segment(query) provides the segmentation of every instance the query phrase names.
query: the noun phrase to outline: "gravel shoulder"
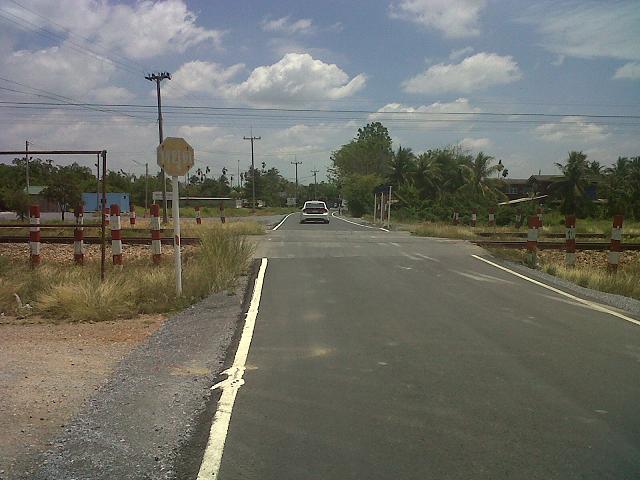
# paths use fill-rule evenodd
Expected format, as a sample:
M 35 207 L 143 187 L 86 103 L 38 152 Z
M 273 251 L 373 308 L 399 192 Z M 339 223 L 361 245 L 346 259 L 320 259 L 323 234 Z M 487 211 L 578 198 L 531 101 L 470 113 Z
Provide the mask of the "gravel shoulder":
M 248 290 L 255 273 L 252 268 L 252 274 L 241 279 L 235 291 L 215 294 L 167 320 L 161 328 L 139 345 L 119 364 L 110 377 L 84 405 L 80 412 L 55 439 L 51 448 L 39 457 L 36 467 L 25 470 L 13 478 L 49 480 L 76 479 L 167 479 L 184 478 L 192 466 L 181 464 L 184 450 L 197 448 L 205 440 L 202 420 L 215 406 L 219 393 L 210 390 L 224 369 L 227 353 L 233 350 L 237 328 L 242 322 Z
M 89 397 L 103 384 L 120 361 L 138 344 L 158 329 L 166 318 L 161 315 L 146 315 L 134 319 L 100 323 L 60 324 L 0 325 L 0 348 L 2 363 L 0 375 L 0 470 L 0 479 L 14 478 L 21 472 L 30 470 L 38 454 L 52 445 L 53 439 L 63 431 Z

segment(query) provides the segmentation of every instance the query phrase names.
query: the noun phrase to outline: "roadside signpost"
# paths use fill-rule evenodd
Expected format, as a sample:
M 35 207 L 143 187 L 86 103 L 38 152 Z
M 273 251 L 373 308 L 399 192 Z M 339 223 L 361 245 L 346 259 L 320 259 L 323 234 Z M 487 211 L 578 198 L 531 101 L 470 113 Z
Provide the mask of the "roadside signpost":
M 180 247 L 180 228 L 179 205 L 179 186 L 178 177 L 185 175 L 194 164 L 194 150 L 183 138 L 171 137 L 167 137 L 157 148 L 157 164 L 162 168 L 166 174 L 171 176 L 172 180 L 172 212 L 174 227 L 174 240 L 176 283 L 176 292 L 179 297 L 182 293 L 181 256 Z

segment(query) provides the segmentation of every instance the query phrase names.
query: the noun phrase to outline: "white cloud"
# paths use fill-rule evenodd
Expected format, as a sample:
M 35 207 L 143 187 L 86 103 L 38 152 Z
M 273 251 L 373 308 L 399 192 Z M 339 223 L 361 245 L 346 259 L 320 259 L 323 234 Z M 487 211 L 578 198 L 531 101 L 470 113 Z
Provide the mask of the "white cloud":
M 457 64 L 438 64 L 430 67 L 422 73 L 403 82 L 403 90 L 409 93 L 434 93 L 457 92 L 467 93 L 476 90 L 486 89 L 491 86 L 505 84 L 519 80 L 522 76 L 518 65 L 511 56 L 501 56 L 494 53 L 480 52 L 463 60 Z
M 290 35 L 299 34 L 297 33 L 309 34 L 315 31 L 312 20 L 308 19 L 304 19 L 292 20 L 290 16 L 286 16 L 278 19 L 271 19 L 265 18 L 262 22 L 262 29 L 267 32 L 272 32 Z
M 605 126 L 587 122 L 583 117 L 577 116 L 565 116 L 558 122 L 544 124 L 537 126 L 534 130 L 535 135 L 541 139 L 549 142 L 582 143 L 592 143 L 601 141 L 605 139 L 610 135 Z
M 640 80 L 640 62 L 630 62 L 617 69 L 613 78 L 616 79 L 621 79 Z
M 203 93 L 211 95 L 221 95 L 221 88 L 230 82 L 240 71 L 244 69 L 244 64 L 237 64 L 226 68 L 214 62 L 196 61 L 192 61 L 184 64 L 172 74 L 172 81 L 165 83 L 162 94 L 168 98 L 179 98 L 191 93 Z M 155 88 L 152 94 L 155 95 Z
M 105 49 L 110 52 L 115 50 L 132 59 L 144 59 L 171 52 L 183 53 L 189 48 L 207 42 L 219 49 L 224 31 L 202 28 L 196 24 L 197 16 L 189 10 L 184 0 L 161 0 L 156 2 L 141 0 L 130 5 L 91 0 L 59 0 L 55 2 L 48 0 L 33 0 L 28 7 L 42 16 L 35 15 L 12 4 L 4 7 L 12 14 L 40 27 L 54 28 L 45 18 L 62 26 L 61 34 L 65 34 L 64 30 L 68 30 L 77 35 L 89 39 L 91 49 L 101 52 Z M 74 42 L 83 42 L 78 37 L 74 37 Z
M 134 94 L 125 88 L 121 87 L 113 86 L 107 86 L 109 87 L 99 88 L 93 92 L 93 96 L 97 101 L 105 103 L 111 103 L 126 102 L 130 101 L 135 98 L 135 94 Z
M 640 60 L 640 7 L 635 0 L 613 2 L 576 2 L 561 4 L 550 2 L 529 9 L 526 15 L 520 21 L 535 25 L 542 36 L 542 45 L 548 50 L 556 54 L 582 58 L 594 58 L 601 57 L 628 60 Z
M 351 78 L 335 64 L 328 64 L 313 58 L 310 54 L 289 53 L 276 63 L 268 66 L 262 66 L 255 68 L 246 80 L 239 84 L 229 86 L 225 91 L 228 98 L 237 99 L 255 105 L 283 105 L 298 104 L 302 102 L 332 100 L 349 97 L 364 87 L 367 78 L 363 73 Z
M 385 123 L 393 124 L 394 119 L 400 122 L 408 120 L 415 123 L 416 127 L 425 130 L 447 127 L 462 120 L 467 121 L 475 117 L 475 115 L 462 115 L 458 116 L 445 114 L 458 113 L 478 113 L 482 111 L 479 107 L 472 107 L 467 98 L 459 98 L 452 102 L 436 102 L 431 104 L 414 107 L 398 103 L 390 103 L 377 110 L 377 113 L 369 115 L 369 120 L 380 120 L 384 119 Z
M 468 46 L 463 48 L 451 51 L 449 58 L 450 60 L 455 61 L 466 56 L 470 54 L 474 51 L 473 47 Z
M 493 145 L 492 141 L 488 138 L 463 138 L 460 143 L 460 145 L 464 150 L 479 151 L 484 150 L 489 148 Z
M 428 28 L 436 29 L 443 33 L 445 37 L 458 38 L 473 36 L 480 33 L 478 22 L 480 14 L 487 4 L 486 0 L 401 0 L 397 3 L 390 6 L 390 17 L 413 22 Z
M 19 79 L 26 84 L 41 89 L 72 97 L 87 95 L 90 91 L 106 85 L 115 68 L 112 64 L 93 57 L 89 57 L 64 47 L 55 46 L 39 50 L 21 50 L 13 52 L 3 59 L 1 64 L 3 72 L 11 72 L 12 78 Z

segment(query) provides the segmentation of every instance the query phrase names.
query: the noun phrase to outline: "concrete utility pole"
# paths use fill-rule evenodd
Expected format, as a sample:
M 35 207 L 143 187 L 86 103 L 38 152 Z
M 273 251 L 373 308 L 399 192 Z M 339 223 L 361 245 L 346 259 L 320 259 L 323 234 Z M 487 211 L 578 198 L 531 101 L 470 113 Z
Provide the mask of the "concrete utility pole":
M 97 161 L 95 165 L 97 169 L 97 178 L 96 199 L 96 211 L 101 211 L 100 215 L 103 217 L 104 213 L 101 209 L 100 205 L 100 193 L 99 195 L 100 189 L 100 160 L 101 162 L 100 154 L 98 154 L 97 157 Z
M 251 144 L 251 150 L 252 182 L 252 212 L 255 212 L 256 205 L 255 184 L 255 175 L 254 152 L 254 140 L 261 140 L 261 137 L 254 137 L 251 129 L 250 137 L 243 137 L 244 140 L 250 140 Z
M 171 79 L 171 76 L 169 72 L 159 72 L 151 74 L 145 76 L 145 79 L 156 82 L 157 95 L 158 113 L 159 139 L 159 144 L 163 143 L 163 124 L 161 108 L 161 97 L 160 82 L 165 79 Z M 167 209 L 168 203 L 166 185 L 166 176 L 163 168 L 161 170 L 162 178 L 163 204 L 163 222 L 165 225 L 168 221 Z
M 240 161 L 238 158 L 237 163 L 237 173 L 238 187 L 241 187 L 240 181 L 241 183 L 240 170 Z
M 296 166 L 295 167 L 295 173 L 296 193 L 296 207 L 298 204 L 299 197 L 298 176 L 298 165 L 302 165 L 302 162 L 298 162 L 296 157 L 294 157 L 295 161 L 289 163 Z
M 317 200 L 317 173 L 320 171 L 316 169 L 317 170 L 312 170 L 312 173 L 314 177 L 314 200 Z

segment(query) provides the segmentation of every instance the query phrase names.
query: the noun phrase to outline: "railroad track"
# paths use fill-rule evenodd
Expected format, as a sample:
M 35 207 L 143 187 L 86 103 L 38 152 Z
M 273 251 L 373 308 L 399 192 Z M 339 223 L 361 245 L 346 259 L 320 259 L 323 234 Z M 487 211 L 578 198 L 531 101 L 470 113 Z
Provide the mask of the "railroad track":
M 74 240 L 73 236 L 57 236 L 55 237 L 41 237 L 40 242 L 52 244 L 73 244 Z M 141 245 L 151 245 L 151 237 L 122 237 L 122 244 Z M 21 235 L 19 236 L 0 236 L 0 243 L 29 243 L 28 236 Z M 194 245 L 200 242 L 199 237 L 181 237 L 181 245 Z M 94 236 L 83 238 L 84 244 L 101 244 L 101 238 Z M 161 237 L 161 243 L 166 244 L 173 245 L 173 237 Z M 111 243 L 111 237 L 106 238 L 107 243 Z
M 526 241 L 516 240 L 472 240 L 472 243 L 484 247 L 495 247 L 521 249 L 526 248 Z M 610 242 L 584 242 L 576 241 L 576 250 L 582 250 L 605 251 L 610 249 Z M 565 250 L 565 241 L 537 241 L 537 248 L 540 250 Z M 622 250 L 640 250 L 640 243 L 622 243 Z

